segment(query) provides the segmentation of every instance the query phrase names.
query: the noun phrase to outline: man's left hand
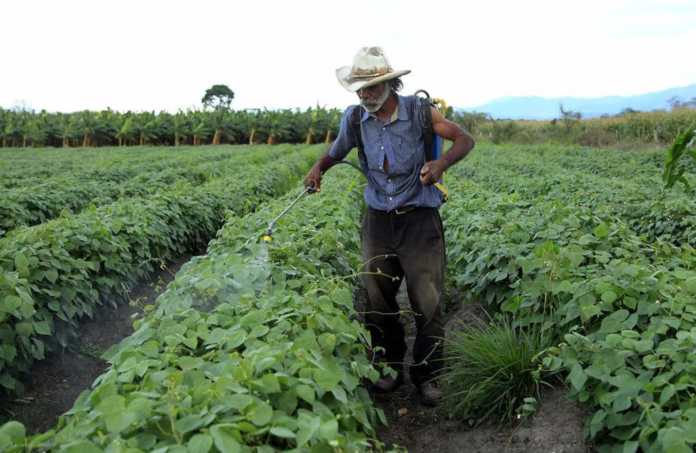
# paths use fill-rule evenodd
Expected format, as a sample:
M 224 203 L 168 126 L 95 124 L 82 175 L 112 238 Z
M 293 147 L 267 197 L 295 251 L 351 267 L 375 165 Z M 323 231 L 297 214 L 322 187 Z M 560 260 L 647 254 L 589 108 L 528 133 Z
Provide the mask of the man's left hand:
M 420 180 L 423 185 L 431 185 L 440 180 L 443 174 L 447 167 L 447 163 L 441 159 L 430 161 L 425 163 L 420 172 Z

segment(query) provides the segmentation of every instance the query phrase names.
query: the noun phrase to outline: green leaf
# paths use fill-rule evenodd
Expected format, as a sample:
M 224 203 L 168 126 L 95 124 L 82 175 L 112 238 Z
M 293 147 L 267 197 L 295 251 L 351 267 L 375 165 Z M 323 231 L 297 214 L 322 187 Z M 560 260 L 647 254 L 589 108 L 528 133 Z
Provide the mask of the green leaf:
M 597 238 L 602 239 L 608 237 L 609 233 L 609 228 L 607 224 L 603 222 L 602 222 L 593 229 L 593 233 Z
M 639 443 L 638 441 L 628 441 L 624 443 L 622 453 L 634 453 L 638 451 Z
M 13 314 L 23 303 L 22 299 L 17 296 L 13 295 L 9 295 L 4 298 L 0 304 L 0 312 L 8 313 Z
M 267 394 L 276 393 L 280 392 L 281 390 L 280 384 L 278 379 L 275 375 L 271 374 L 265 374 L 261 379 L 262 391 Z
M 15 325 L 15 329 L 17 333 L 21 336 L 28 337 L 32 335 L 34 331 L 33 328 L 33 323 L 29 322 L 20 322 Z
M 331 391 L 340 381 L 340 375 L 332 370 L 315 369 L 314 374 L 314 378 L 317 384 L 325 391 Z
M 226 343 L 225 341 L 226 348 L 235 349 L 242 345 L 246 341 L 247 337 L 246 331 L 242 329 L 243 330 L 238 330 L 234 332 L 228 337 Z
M 667 385 L 666 385 L 662 392 L 661 392 L 659 401 L 661 405 L 665 405 L 676 393 L 676 389 L 674 385 L 670 384 L 669 384 Z
M 317 416 L 310 416 L 303 414 L 298 421 L 297 446 L 300 447 L 304 446 L 309 440 L 313 438 L 318 431 L 321 425 L 321 419 Z
M 324 439 L 329 440 L 333 440 L 337 437 L 338 433 L 338 423 L 336 419 L 331 419 L 321 423 L 319 430 L 319 436 Z
M 616 293 L 611 290 L 609 290 L 602 293 L 601 296 L 602 301 L 603 301 L 610 304 L 614 302 L 617 298 L 618 297 Z
M 600 331 L 604 333 L 611 333 L 618 332 L 624 329 L 623 323 L 628 317 L 630 313 L 626 310 L 622 309 L 616 311 L 602 320 Z
M 337 387 L 330 391 L 339 402 L 346 404 L 348 403 L 346 391 L 341 387 Z
M 581 391 L 584 385 L 587 380 L 587 376 L 583 369 L 581 365 L 576 363 L 572 368 L 570 373 L 569 378 L 573 387 L 577 391 Z
M 52 334 L 50 326 L 48 322 L 46 321 L 42 321 L 40 322 L 34 322 L 33 325 L 34 330 L 37 334 L 44 335 L 50 335 Z
M 79 440 L 61 446 L 60 453 L 103 453 L 103 450 L 95 446 L 93 443 L 86 440 Z
M 294 387 L 298 397 L 311 404 L 315 403 L 315 394 L 314 389 L 310 386 L 305 384 L 301 384 Z
M 243 410 L 254 402 L 254 398 L 249 395 L 243 394 L 235 394 L 227 397 L 227 402 L 231 408 L 233 408 L 239 411 Z
M 658 438 L 661 438 L 661 442 L 665 453 L 691 453 L 692 449 L 687 444 L 684 438 L 684 431 L 676 427 L 670 427 L 672 428 L 661 429 L 658 433 Z
M 619 393 L 614 400 L 612 404 L 612 409 L 616 412 L 621 412 L 631 407 L 632 402 L 629 396 L 623 393 Z
M 270 431 L 271 434 L 276 436 L 279 437 L 287 439 L 295 439 L 296 436 L 295 433 L 287 428 L 281 427 L 273 427 Z
M 248 414 L 248 418 L 254 425 L 259 426 L 264 426 L 268 424 L 272 418 L 273 414 L 273 408 L 267 403 L 263 401 L 259 400 L 251 409 Z
M 234 425 L 230 424 L 220 424 L 212 426 L 210 431 L 215 445 L 219 451 L 227 453 L 234 453 L 241 452 L 241 447 L 237 439 L 238 432 Z
M 604 427 L 604 423 L 607 414 L 604 410 L 600 409 L 594 414 L 590 421 L 590 438 L 594 438 L 599 431 Z
M 696 294 L 696 277 L 691 277 L 685 281 L 685 287 L 688 292 L 692 294 Z
M 191 453 L 207 453 L 211 448 L 213 443 L 213 439 L 210 435 L 206 434 L 196 434 L 192 436 L 187 445 L 188 451 Z
M 0 427 L 0 436 L 6 436 L 14 443 L 18 443 L 22 441 L 26 436 L 26 430 L 23 424 L 16 421 L 11 421 L 6 423 Z
M 174 428 L 180 433 L 185 434 L 192 431 L 196 430 L 202 426 L 206 423 L 205 417 L 198 414 L 191 414 L 177 420 L 174 424 Z
M 21 277 L 29 277 L 29 263 L 26 257 L 23 253 L 20 252 L 15 255 L 15 268 Z
M 54 269 L 48 269 L 44 274 L 48 280 L 52 283 L 55 283 L 58 278 L 58 272 Z
M 337 340 L 335 335 L 330 333 L 323 333 L 318 337 L 318 341 L 320 345 L 324 352 L 329 354 L 333 353 Z
M 119 233 L 123 227 L 123 221 L 119 219 L 114 219 L 114 220 L 111 226 L 112 226 L 112 229 L 113 233 Z
M 14 390 L 17 386 L 17 382 L 10 374 L 6 373 L 0 373 L 0 385 L 5 388 L 9 390 Z
M 646 368 L 651 369 L 655 369 L 664 367 L 666 365 L 666 361 L 663 359 L 659 359 L 657 355 L 650 354 L 643 357 L 643 363 Z
M 108 431 L 112 433 L 119 433 L 127 428 L 134 422 L 138 419 L 137 414 L 130 411 L 125 410 L 120 412 L 106 414 L 103 416 Z

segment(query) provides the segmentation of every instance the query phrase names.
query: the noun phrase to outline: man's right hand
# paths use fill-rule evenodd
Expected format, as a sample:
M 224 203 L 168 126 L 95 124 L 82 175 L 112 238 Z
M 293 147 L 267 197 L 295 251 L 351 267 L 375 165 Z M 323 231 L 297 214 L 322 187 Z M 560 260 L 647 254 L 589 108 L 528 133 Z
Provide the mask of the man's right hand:
M 304 182 L 304 186 L 314 188 L 310 193 L 321 191 L 320 190 L 322 174 L 321 170 L 318 164 L 315 164 L 305 177 Z

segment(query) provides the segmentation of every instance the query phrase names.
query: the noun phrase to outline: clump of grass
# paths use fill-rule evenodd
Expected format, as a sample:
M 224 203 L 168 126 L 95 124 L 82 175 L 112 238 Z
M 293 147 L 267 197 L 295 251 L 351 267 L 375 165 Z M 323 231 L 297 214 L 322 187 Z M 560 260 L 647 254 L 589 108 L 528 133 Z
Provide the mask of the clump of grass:
M 444 396 L 444 408 L 454 417 L 467 420 L 476 424 L 495 417 L 498 423 L 511 423 L 515 418 L 518 408 L 524 404 L 525 397 L 539 397 L 539 389 L 547 375 L 542 371 L 541 362 L 543 352 L 552 345 L 552 339 L 537 328 L 524 330 L 514 327 L 508 319 L 497 319 L 489 324 L 470 326 L 447 339 L 445 351 L 445 365 L 441 379 Z

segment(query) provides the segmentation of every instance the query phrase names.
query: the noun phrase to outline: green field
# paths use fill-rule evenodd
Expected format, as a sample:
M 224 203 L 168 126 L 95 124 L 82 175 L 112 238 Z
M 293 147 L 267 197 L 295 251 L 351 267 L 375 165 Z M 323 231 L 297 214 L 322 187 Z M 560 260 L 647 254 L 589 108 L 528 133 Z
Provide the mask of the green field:
M 347 451 L 380 450 L 375 430 L 385 418 L 362 386 L 378 373 L 367 358 L 367 333 L 355 319 L 353 303 L 360 268 L 359 235 L 363 180 L 356 171 L 341 165 L 328 173 L 319 195 L 305 198 L 281 220 L 270 243 L 259 241 L 266 226 L 301 190 L 300 179 L 322 150 L 322 146 L 280 145 L 171 148 L 121 148 L 76 150 L 0 149 L 2 191 L 0 230 L 0 385 L 16 393 L 29 366 L 79 333 L 79 319 L 96 311 L 109 294 L 123 297 L 130 287 L 158 264 L 190 250 L 206 250 L 182 268 L 145 318 L 137 321 L 135 333 L 107 353 L 111 366 L 49 433 L 29 436 L 18 422 L 9 422 L 0 428 L 0 451 L 73 451 Z M 539 328 L 555 340 L 540 360 L 546 370 L 559 370 L 570 395 L 588 409 L 587 434 L 599 451 L 691 451 L 696 442 L 696 251 L 696 200 L 681 188 L 664 193 L 661 179 L 664 151 L 623 151 L 552 145 L 481 145 L 445 176 L 451 199 L 442 208 L 448 246 L 448 310 L 469 303 L 482 303 L 491 314 L 507 314 L 520 329 Z

